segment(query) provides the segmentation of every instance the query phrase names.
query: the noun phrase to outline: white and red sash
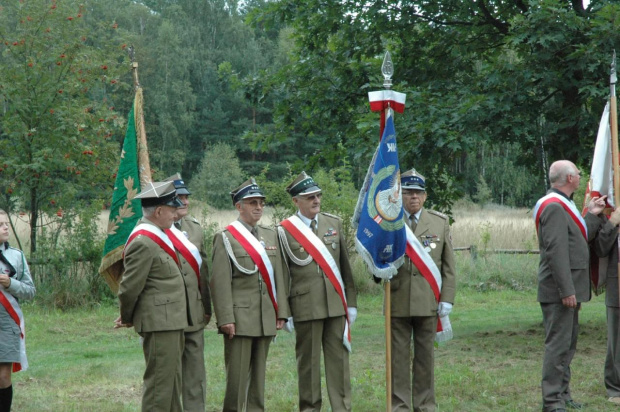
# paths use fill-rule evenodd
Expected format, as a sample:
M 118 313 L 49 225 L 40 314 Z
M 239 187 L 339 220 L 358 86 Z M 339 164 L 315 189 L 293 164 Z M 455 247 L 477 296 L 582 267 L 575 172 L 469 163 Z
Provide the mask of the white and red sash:
M 541 214 L 546 206 L 552 203 L 558 203 L 562 206 L 572 219 L 578 226 L 587 242 L 588 237 L 587 232 L 587 227 L 585 221 L 577 209 L 574 203 L 559 194 L 552 192 L 538 200 L 534 208 L 533 215 L 535 222 L 537 233 L 539 230 L 539 223 Z
M 177 250 L 191 266 L 195 273 L 198 281 L 199 290 L 201 289 L 200 274 L 200 268 L 202 264 L 202 260 L 199 249 L 178 229 L 173 225 L 170 229 L 166 229 L 165 232 L 168 236 Z
M 0 287 L 0 303 L 5 309 L 11 318 L 19 327 L 21 332 L 20 335 L 20 361 L 16 363 L 13 363 L 12 371 L 15 372 L 26 370 L 28 366 L 25 347 L 25 326 L 23 314 L 19 305 L 16 299 L 2 287 Z
M 273 267 L 264 247 L 256 238 L 238 219 L 226 227 L 229 232 L 237 241 L 249 255 L 254 263 L 257 267 L 267 288 L 271 300 L 277 317 L 278 315 L 278 308 L 276 291 L 274 273 Z
M 200 286 L 200 265 L 203 263 L 198 250 L 178 229 L 167 229 L 163 231 L 157 227 L 151 224 L 141 223 L 134 228 L 129 237 L 125 245 L 125 251 L 134 238 L 140 235 L 144 235 L 152 240 L 162 248 L 179 266 L 180 264 L 175 248 L 185 259 L 190 265 L 195 272 L 198 279 L 198 283 Z
M 337 264 L 329 251 L 324 244 L 302 220 L 296 214 L 280 222 L 281 226 L 288 231 L 295 240 L 300 243 L 303 247 L 319 266 L 328 278 L 340 297 L 344 308 L 346 317 L 345 328 L 343 336 L 343 344 L 350 353 L 351 349 L 350 322 L 348 318 L 348 309 L 343 281 Z
M 408 225 L 405 225 L 407 237 L 406 254 L 424 278 L 429 283 L 438 304 L 440 302 L 442 283 L 441 273 L 439 269 L 428 252 L 424 248 Z M 448 316 L 438 318 L 437 331 L 435 341 L 440 342 L 445 342 L 453 338 L 451 325 Z

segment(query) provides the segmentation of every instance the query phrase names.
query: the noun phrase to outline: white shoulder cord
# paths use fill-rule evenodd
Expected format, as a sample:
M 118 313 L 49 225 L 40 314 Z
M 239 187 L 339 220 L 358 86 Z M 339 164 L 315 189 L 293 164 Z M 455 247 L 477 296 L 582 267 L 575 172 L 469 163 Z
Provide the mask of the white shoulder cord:
M 282 244 L 292 262 L 300 266 L 305 266 L 311 263 L 313 260 L 312 256 L 309 254 L 307 258 L 303 260 L 301 260 L 294 255 L 291 250 L 287 240 L 285 230 L 282 226 L 277 226 L 278 234 Z
M 232 247 L 229 240 L 223 231 L 222 233 L 223 241 L 226 250 L 230 258 L 239 271 L 247 275 L 252 275 L 258 271 L 258 268 L 255 264 L 253 270 L 247 269 L 240 265 L 237 261 L 233 252 Z

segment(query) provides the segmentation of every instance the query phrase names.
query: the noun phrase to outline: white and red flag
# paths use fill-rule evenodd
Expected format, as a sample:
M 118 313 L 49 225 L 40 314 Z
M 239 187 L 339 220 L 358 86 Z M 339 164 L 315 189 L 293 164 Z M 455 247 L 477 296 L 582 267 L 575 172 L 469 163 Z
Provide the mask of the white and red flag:
M 610 117 L 610 103 L 608 102 L 605 107 L 599 126 L 592 164 L 590 179 L 587 186 L 584 201 L 583 216 L 587 211 L 587 205 L 592 197 L 607 196 L 607 205 L 613 209 L 614 205 L 613 172 Z M 591 249 L 590 273 L 593 292 L 598 295 L 604 291 L 606 281 L 605 276 L 608 264 L 608 258 L 600 258 L 595 254 L 593 249 Z

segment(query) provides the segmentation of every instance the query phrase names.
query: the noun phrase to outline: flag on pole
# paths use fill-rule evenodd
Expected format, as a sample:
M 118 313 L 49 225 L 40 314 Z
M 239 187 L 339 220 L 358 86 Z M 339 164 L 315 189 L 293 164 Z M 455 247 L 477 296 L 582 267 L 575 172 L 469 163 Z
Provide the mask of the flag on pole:
M 383 135 L 369 167 L 364 183 L 359 196 L 352 223 L 357 226 L 356 241 L 356 250 L 364 260 L 372 274 L 378 278 L 385 279 L 391 279 L 403 263 L 406 246 L 406 236 L 403 209 L 397 146 L 392 110 L 389 110 Z
M 105 279 L 112 290 L 117 293 L 123 270 L 123 248 L 131 232 L 142 216 L 140 200 L 134 198 L 140 191 L 141 186 L 151 181 L 151 176 L 143 114 L 143 97 L 142 90 L 139 86 L 136 91 L 133 106 L 129 113 L 127 129 L 115 182 L 104 250 L 99 272 Z
M 587 214 L 587 205 L 592 197 L 598 197 L 607 195 L 607 204 L 614 209 L 613 170 L 611 140 L 610 113 L 610 103 L 608 102 L 605 107 L 600 123 L 593 157 L 590 178 L 586 190 L 584 201 L 583 215 Z M 591 248 L 591 254 L 590 270 L 592 289 L 597 296 L 604 291 L 606 280 L 605 276 L 608 264 L 608 258 L 598 258 Z

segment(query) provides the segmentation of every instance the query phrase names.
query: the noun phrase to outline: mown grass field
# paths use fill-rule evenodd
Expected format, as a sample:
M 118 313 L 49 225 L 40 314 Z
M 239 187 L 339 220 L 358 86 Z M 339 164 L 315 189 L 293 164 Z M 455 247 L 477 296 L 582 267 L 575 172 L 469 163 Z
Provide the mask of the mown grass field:
M 439 411 L 481 412 L 486 411 L 538 411 L 541 406 L 539 385 L 543 346 L 543 333 L 540 310 L 533 289 L 517 290 L 497 283 L 491 288 L 477 288 L 475 284 L 460 289 L 454 311 L 451 317 L 456 339 L 436 349 L 436 382 Z M 15 374 L 15 411 L 139 411 L 141 380 L 144 364 L 138 337 L 132 330 L 113 330 L 112 325 L 118 311 L 113 305 L 65 312 L 44 310 L 33 305 L 25 305 L 28 355 L 31 366 L 28 371 Z M 359 300 L 359 317 L 352 331 L 354 348 L 351 358 L 351 369 L 353 393 L 353 411 L 385 411 L 385 372 L 384 329 L 381 292 L 373 294 L 363 294 Z M 607 404 L 602 376 L 606 342 L 604 300 L 602 296 L 583 306 L 581 313 L 581 330 L 578 351 L 573 364 L 572 388 L 575 399 L 587 403 L 590 411 L 612 411 L 617 409 Z M 266 410 L 271 411 L 295 411 L 297 393 L 293 336 L 281 331 L 270 352 L 266 388 Z M 208 381 L 208 411 L 221 410 L 225 382 L 222 339 L 211 324 L 205 332 Z M 329 411 L 327 397 L 324 393 L 325 410 Z
M 540 376 L 543 351 L 543 332 L 540 309 L 536 299 L 537 255 L 494 255 L 483 251 L 504 248 L 536 249 L 535 234 L 529 211 L 496 208 L 456 211 L 453 229 L 454 246 L 476 245 L 482 252 L 474 262 L 466 251 L 457 253 L 458 281 L 455 307 L 451 317 L 455 339 L 436 349 L 436 393 L 440 411 L 478 412 L 517 411 L 537 411 L 541 409 Z M 138 336 L 131 330 L 114 330 L 112 326 L 118 310 L 114 304 L 64 311 L 53 311 L 31 303 L 24 303 L 30 370 L 13 375 L 15 387 L 14 411 L 139 411 L 144 362 Z M 351 367 L 354 412 L 385 411 L 385 371 L 384 328 L 382 287 L 371 282 L 361 262 L 354 261 L 357 288 L 362 292 L 358 300 L 359 317 L 352 330 L 353 348 Z M 577 354 L 573 362 L 572 392 L 575 399 L 586 403 L 589 411 L 614 411 L 618 409 L 607 404 L 603 378 L 603 367 L 606 349 L 606 333 L 604 295 L 583 306 L 581 313 L 581 330 Z M 297 387 L 293 336 L 281 331 L 270 351 L 266 389 L 266 410 L 278 412 L 296 411 Z M 205 331 L 208 384 L 207 411 L 221 411 L 225 383 L 222 337 L 217 335 L 213 321 Z M 208 221 L 218 227 L 232 219 L 232 215 Z M 327 395 L 324 391 L 324 411 L 330 411 Z

